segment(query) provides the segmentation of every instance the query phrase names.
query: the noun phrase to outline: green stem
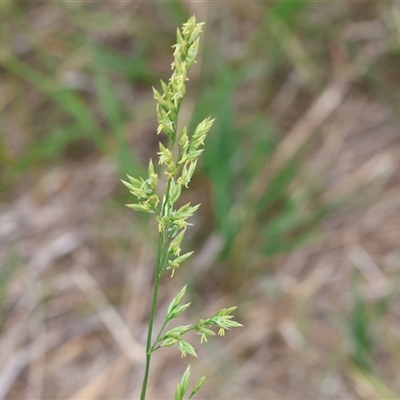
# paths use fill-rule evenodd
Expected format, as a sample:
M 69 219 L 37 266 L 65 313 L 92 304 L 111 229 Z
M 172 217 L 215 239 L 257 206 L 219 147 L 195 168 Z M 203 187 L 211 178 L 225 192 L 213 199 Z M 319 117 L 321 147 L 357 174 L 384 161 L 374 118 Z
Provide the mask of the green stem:
M 155 351 L 155 347 L 158 342 L 160 342 L 160 338 L 165 327 L 169 321 L 167 320 L 165 320 L 163 325 L 159 332 L 159 333 L 153 345 L 152 344 L 151 352 L 154 352 Z
M 146 360 L 145 371 L 142 386 L 140 400 L 145 400 L 152 353 L 154 350 L 152 343 L 152 336 L 158 293 L 160 278 L 164 270 L 166 259 L 166 245 L 169 238 L 163 231 L 159 236 L 157 256 L 157 266 L 154 285 L 152 303 L 147 336 L 146 349 Z M 165 216 L 166 207 L 169 207 L 169 198 L 171 183 L 168 179 L 165 202 L 161 207 L 161 216 Z M 173 137 L 171 138 L 169 147 L 172 152 L 176 136 L 177 130 L 177 120 L 176 118 Z M 177 114 L 179 114 L 180 104 L 178 104 Z M 165 322 L 163 327 L 160 334 L 165 327 Z M 158 342 L 156 341 L 154 345 Z
M 159 285 L 162 267 L 162 257 L 164 246 L 164 235 L 160 234 L 159 239 L 158 247 L 158 251 L 157 270 L 156 270 L 154 286 L 152 303 L 147 337 L 146 350 L 146 360 L 145 371 L 143 380 L 141 393 L 140 400 L 145 400 L 148 380 L 150 365 L 152 351 L 151 353 L 152 342 L 151 344 L 153 327 L 158 294 Z

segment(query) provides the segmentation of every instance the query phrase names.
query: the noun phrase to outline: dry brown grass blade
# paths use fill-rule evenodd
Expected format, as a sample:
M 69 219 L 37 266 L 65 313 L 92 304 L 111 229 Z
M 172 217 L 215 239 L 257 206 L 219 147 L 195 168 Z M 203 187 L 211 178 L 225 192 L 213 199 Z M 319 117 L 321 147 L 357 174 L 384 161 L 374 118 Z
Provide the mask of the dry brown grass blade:
M 81 320 L 68 326 L 59 326 L 55 329 L 47 332 L 46 337 L 39 337 L 34 340 L 27 346 L 15 352 L 12 358 L 3 364 L 3 368 L 0 371 L 0 400 L 5 399 L 13 383 L 17 378 L 29 365 L 39 361 L 46 353 L 50 355 L 53 351 L 57 357 L 57 351 L 62 352 L 64 348 L 69 349 L 68 345 L 77 339 L 98 331 L 102 326 L 98 320 L 91 317 L 85 320 Z M 69 357 L 73 357 L 76 353 L 68 354 L 68 357 L 61 357 L 62 362 L 68 362 Z M 44 339 L 46 342 L 44 347 L 43 343 Z
M 100 373 L 89 382 L 68 400 L 93 400 L 99 398 L 102 394 L 106 393 L 108 389 L 115 379 L 125 374 L 131 365 L 130 364 L 125 357 L 121 357 L 115 361 L 108 366 Z M 113 380 L 109 378 L 114 378 Z
M 147 309 L 147 303 L 143 299 L 146 294 L 147 287 L 149 283 L 148 281 L 149 275 L 149 269 L 148 267 L 153 261 L 146 246 L 142 246 L 140 250 L 137 253 L 134 271 L 132 268 L 127 268 L 124 280 L 124 284 L 121 299 L 122 297 L 121 303 L 127 305 L 126 311 L 124 315 L 124 318 L 126 325 L 131 327 L 140 326 L 140 321 L 146 318 L 145 314 Z
M 248 193 L 251 199 L 258 199 L 266 190 L 271 179 L 279 168 L 289 161 L 311 137 L 319 126 L 332 114 L 343 101 L 347 94 L 354 80 L 361 77 L 368 69 L 371 64 L 384 50 L 383 45 L 382 47 L 372 48 L 366 47 L 364 51 L 357 57 L 353 63 L 346 66 L 341 72 L 338 77 L 332 80 L 325 88 L 320 95 L 314 102 L 302 118 L 296 124 L 281 142 L 278 149 L 259 171 L 253 182 L 249 187 Z
M 355 365 L 351 364 L 348 368 L 348 373 L 354 383 L 354 387 L 357 392 L 361 398 L 366 400 L 385 399 L 398 399 L 399 397 L 381 381 L 366 372 L 361 370 Z
M 332 202 L 337 202 L 349 197 L 357 190 L 378 179 L 384 178 L 385 179 L 389 178 L 396 170 L 396 163 L 391 151 L 382 154 L 378 154 L 370 160 L 363 164 L 353 173 L 341 181 L 338 185 L 331 188 L 324 193 L 323 198 L 328 204 Z
M 144 349 L 134 338 L 120 315 L 110 303 L 107 298 L 101 290 L 94 279 L 84 267 L 75 268 L 72 278 L 76 284 L 87 297 L 91 304 L 97 311 L 99 316 L 122 351 L 134 365 L 143 361 L 145 352 Z
M 388 295 L 391 289 L 391 285 L 389 280 L 381 270 L 376 264 L 370 255 L 360 244 L 351 248 L 348 252 L 348 257 L 358 270 L 362 273 L 369 285 L 372 290 L 373 297 L 384 297 Z
M 28 381 L 25 395 L 27 400 L 36 398 L 40 399 L 42 397 L 43 385 L 45 377 L 45 368 L 47 348 L 47 334 L 45 322 L 45 311 L 43 305 L 40 300 L 42 295 L 43 290 L 40 282 L 36 279 L 35 275 L 31 273 L 29 277 L 29 286 L 27 296 L 30 309 L 29 314 L 29 331 L 31 338 L 38 338 L 36 347 L 31 348 L 31 352 L 30 356 L 31 360 L 28 370 Z
M 42 344 L 35 342 L 29 346 L 18 351 L 13 357 L 3 368 L 0 372 L 0 398 L 1 400 L 5 399 L 8 392 L 12 384 L 18 376 L 21 371 L 31 362 L 32 364 L 35 360 L 32 356 L 33 354 L 37 357 L 44 355 L 33 350 L 37 348 L 42 349 Z
M 19 350 L 13 357 L 3 368 L 0 372 L 0 399 L 5 399 L 12 384 L 24 368 L 40 359 L 45 354 L 46 350 L 48 352 L 62 344 L 65 339 L 58 329 L 55 331 L 47 334 L 46 339 L 46 346 L 43 346 L 43 338 L 39 337 L 26 347 Z
M 271 159 L 268 160 L 260 171 L 249 189 L 250 198 L 259 198 L 266 190 L 274 173 L 287 162 L 312 135 L 316 130 L 342 102 L 350 87 L 350 80 L 336 79 L 329 84 L 303 117 L 288 134 L 283 140 L 274 154 Z

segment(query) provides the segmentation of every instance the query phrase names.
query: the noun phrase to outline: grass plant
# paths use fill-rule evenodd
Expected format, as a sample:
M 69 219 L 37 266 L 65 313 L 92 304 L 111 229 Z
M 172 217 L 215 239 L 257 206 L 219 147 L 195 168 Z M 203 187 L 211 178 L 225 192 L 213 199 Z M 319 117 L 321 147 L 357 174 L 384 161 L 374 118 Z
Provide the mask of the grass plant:
M 170 2 L 6 2 L 0 4 L 0 27 L 3 40 L 0 46 L 0 306 L 2 310 L 0 381 L 7 375 L 7 352 L 12 361 L 19 354 L 30 354 L 36 343 L 30 325 L 38 320 L 23 303 L 28 268 L 16 268 L 43 254 L 53 254 L 46 249 L 60 231 L 78 235 L 94 261 L 87 264 L 109 301 L 104 307 L 117 308 L 135 336 L 147 328 L 148 313 L 140 304 L 148 289 L 145 281 L 149 238 L 144 237 L 153 213 L 127 218 L 122 206 L 130 195 L 110 172 L 117 168 L 119 176 L 145 176 L 143 162 L 158 151 L 155 139 L 154 104 L 149 87 L 158 85 L 158 75 L 167 83 L 170 49 L 176 30 L 193 13 L 208 22 L 199 69 L 191 71 L 191 83 L 180 114 L 181 121 L 192 115 L 187 131 L 192 132 L 205 115 L 216 119 L 189 189 L 182 192 L 179 206 L 196 197 L 203 204 L 196 214 L 195 226 L 184 238 L 196 255 L 193 271 L 178 271 L 191 279 L 184 297 L 190 297 L 192 315 L 213 313 L 213 303 L 239 304 L 246 329 L 237 333 L 226 358 L 207 345 L 208 391 L 224 398 L 310 398 L 320 391 L 320 398 L 398 398 L 381 389 L 383 385 L 400 394 L 400 354 L 398 321 L 395 317 L 399 302 L 398 192 L 399 174 L 389 172 L 398 162 L 399 52 L 400 13 L 397 5 L 381 2 L 320 3 L 305 1 L 194 2 L 179 0 Z M 70 271 L 64 276 L 65 264 L 81 259 L 80 248 L 52 261 L 51 273 L 39 277 L 46 290 L 46 316 L 42 323 L 51 336 L 59 332 L 61 343 L 55 350 L 49 346 L 43 359 L 49 372 L 37 379 L 37 362 L 29 356 L 14 373 L 15 381 L 0 387 L 0 398 L 110 398 L 139 398 L 133 376 L 137 366 L 107 375 L 98 369 L 102 359 L 113 372 L 119 351 L 109 351 L 117 328 L 107 338 L 107 344 L 100 347 L 94 337 L 104 339 L 104 327 L 75 343 L 65 340 L 67 333 L 87 324 L 87 314 L 101 312 L 94 293 L 82 301 L 79 287 L 67 289 Z M 171 378 L 158 380 L 152 394 L 172 392 L 171 382 L 178 381 L 184 368 L 171 363 L 168 350 L 157 352 L 157 366 Z M 164 310 L 176 293 L 165 293 L 163 277 L 156 309 Z M 360 245 L 371 258 L 360 257 L 349 265 L 349 250 Z M 158 199 L 167 180 L 161 172 Z M 78 396 L 87 385 L 98 392 Z M 153 339 L 164 321 L 156 318 Z M 372 270 L 381 270 L 380 279 L 371 279 Z M 157 374 L 153 359 L 149 375 Z M 42 397 L 34 388 L 43 385 Z M 65 367 L 77 373 L 64 375 Z M 132 252 L 137 267 L 132 271 Z M 301 147 L 295 136 L 303 137 Z M 173 151 L 178 151 L 178 137 Z
M 200 343 L 206 342 L 208 336 L 215 335 L 213 328 L 218 328 L 218 335 L 223 336 L 226 330 L 243 325 L 233 320 L 232 313 L 237 307 L 224 308 L 210 318 L 200 318 L 196 324 L 175 327 L 165 332 L 168 323 L 179 316 L 189 307 L 190 303 L 182 304 L 186 289 L 186 284 L 170 303 L 163 323 L 155 339 L 153 339 L 153 333 L 160 279 L 166 271 L 171 271 L 171 278 L 180 265 L 191 256 L 193 252 L 181 253 L 181 246 L 188 224 L 187 220 L 195 213 L 199 206 L 188 203 L 178 208 L 175 208 L 183 189 L 188 186 L 193 175 L 207 135 L 213 124 L 214 120 L 209 117 L 198 124 L 193 133 L 189 134 L 186 126 L 179 130 L 178 120 L 181 104 L 186 91 L 185 85 L 188 71 L 195 62 L 203 23 L 196 23 L 195 17 L 191 17 L 183 26 L 182 30 L 177 29 L 177 42 L 174 46 L 174 60 L 171 66 L 173 71 L 168 83 L 161 81 L 162 94 L 153 88 L 157 104 L 158 133 L 164 133 L 168 138 L 168 145 L 159 144 L 159 163 L 163 168 L 167 180 L 165 192 L 159 191 L 159 177 L 155 170 L 152 160 L 148 163 L 148 179 L 128 177 L 128 181 L 122 181 L 132 194 L 137 198 L 137 202 L 128 205 L 132 210 L 155 214 L 159 232 L 157 260 L 146 346 L 146 363 L 140 399 L 145 400 L 152 354 L 161 347 L 177 346 L 183 358 L 187 354 L 197 357 L 194 347 L 182 337 L 193 330 L 200 336 Z M 186 370 L 175 392 L 175 400 L 182 400 L 187 392 L 190 381 L 190 365 Z M 205 377 L 201 377 L 195 384 L 189 397 L 190 400 L 204 383 Z

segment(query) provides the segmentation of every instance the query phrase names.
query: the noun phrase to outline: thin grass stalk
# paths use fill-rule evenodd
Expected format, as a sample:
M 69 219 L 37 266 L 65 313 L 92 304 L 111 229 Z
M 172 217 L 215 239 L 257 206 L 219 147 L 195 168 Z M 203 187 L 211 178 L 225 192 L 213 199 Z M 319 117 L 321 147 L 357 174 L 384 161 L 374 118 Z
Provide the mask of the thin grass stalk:
M 163 245 L 163 236 L 160 232 L 159 238 L 157 254 L 157 269 L 155 275 L 152 302 L 147 335 L 146 350 L 146 362 L 144 375 L 142 385 L 140 400 L 145 400 L 146 396 L 147 387 L 152 351 L 152 335 L 156 308 L 159 288 L 159 284 L 161 275 L 162 255 L 164 246 Z
M 160 141 L 159 164 L 164 165 L 164 172 L 167 177 L 167 184 L 164 193 L 158 193 L 158 175 L 150 159 L 148 170 L 148 179 L 135 178 L 128 175 L 128 181 L 122 181 L 138 201 L 127 206 L 137 211 L 155 214 L 158 222 L 159 235 L 157 253 L 157 264 L 155 274 L 146 345 L 146 360 L 140 400 L 145 400 L 148 383 L 152 353 L 162 347 L 169 347 L 176 344 L 183 357 L 187 355 L 197 357 L 195 349 L 190 343 L 183 339 L 184 335 L 193 330 L 200 336 L 200 343 L 206 342 L 208 336 L 217 335 L 211 328 L 219 328 L 218 335 L 223 336 L 226 330 L 242 325 L 235 321 L 232 313 L 236 307 L 221 310 L 212 317 L 198 320 L 197 324 L 176 327 L 164 332 L 168 323 L 179 316 L 189 307 L 191 303 L 181 304 L 186 290 L 186 284 L 170 303 L 164 321 L 155 341 L 152 341 L 154 323 L 161 275 L 168 270 L 172 272 L 171 277 L 184 261 L 188 259 L 193 252 L 181 254 L 181 244 L 188 225 L 187 219 L 195 213 L 199 206 L 188 203 L 175 209 L 183 188 L 187 188 L 194 173 L 198 159 L 204 149 L 204 142 L 214 120 L 209 117 L 200 122 L 191 135 L 185 125 L 178 134 L 178 118 L 181 105 L 186 89 L 187 72 L 194 63 L 199 44 L 199 38 L 203 23 L 197 24 L 193 16 L 183 27 L 182 31 L 177 30 L 177 43 L 174 47 L 174 61 L 172 65 L 173 73 L 168 83 L 161 82 L 163 94 L 153 88 L 154 96 L 157 102 L 157 117 L 159 124 L 157 132 L 166 134 L 170 142 L 166 148 Z M 181 381 L 177 386 L 174 400 L 183 400 L 190 383 L 190 365 L 184 373 Z M 190 400 L 204 383 L 205 377 L 201 377 L 195 384 L 189 397 Z M 174 145 L 178 138 L 178 154 L 174 154 Z

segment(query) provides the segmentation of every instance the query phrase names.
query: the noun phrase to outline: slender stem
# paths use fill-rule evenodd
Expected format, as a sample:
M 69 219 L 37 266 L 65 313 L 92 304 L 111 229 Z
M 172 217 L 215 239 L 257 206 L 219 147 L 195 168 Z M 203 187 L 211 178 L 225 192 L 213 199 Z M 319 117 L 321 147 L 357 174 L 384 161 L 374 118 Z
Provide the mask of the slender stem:
M 151 359 L 152 335 L 155 313 L 157 302 L 158 292 L 161 273 L 162 267 L 162 257 L 164 245 L 164 238 L 162 234 L 160 234 L 159 239 L 158 247 L 157 266 L 157 270 L 156 270 L 154 286 L 152 303 L 147 337 L 146 350 L 146 360 L 145 371 L 143 380 L 141 393 L 140 400 L 145 400 L 147 387 L 150 364 Z
M 158 334 L 156 340 L 155 339 L 153 346 L 152 344 L 151 352 L 153 352 L 155 351 L 155 347 L 156 345 L 160 340 L 160 338 L 165 327 L 169 321 L 166 319 L 163 324 L 163 325 Z
M 147 336 L 146 351 L 146 360 L 145 371 L 142 386 L 140 400 L 145 400 L 149 374 L 151 357 L 152 353 L 154 350 L 152 343 L 152 336 L 158 293 L 160 278 L 164 270 L 166 259 L 166 247 L 169 237 L 165 232 L 160 232 L 159 238 L 157 256 L 157 267 L 155 277 L 152 303 Z M 169 199 L 171 183 L 170 178 L 168 181 L 165 200 L 161 207 L 160 213 L 163 217 L 166 213 L 166 209 L 169 205 Z M 173 137 L 171 138 L 169 147 L 172 152 L 177 130 L 177 120 L 176 118 Z M 166 322 L 165 322 L 157 339 L 158 340 L 162 331 L 165 327 Z M 180 105 L 179 103 L 177 114 L 179 113 Z M 156 341 L 154 345 L 158 342 Z

